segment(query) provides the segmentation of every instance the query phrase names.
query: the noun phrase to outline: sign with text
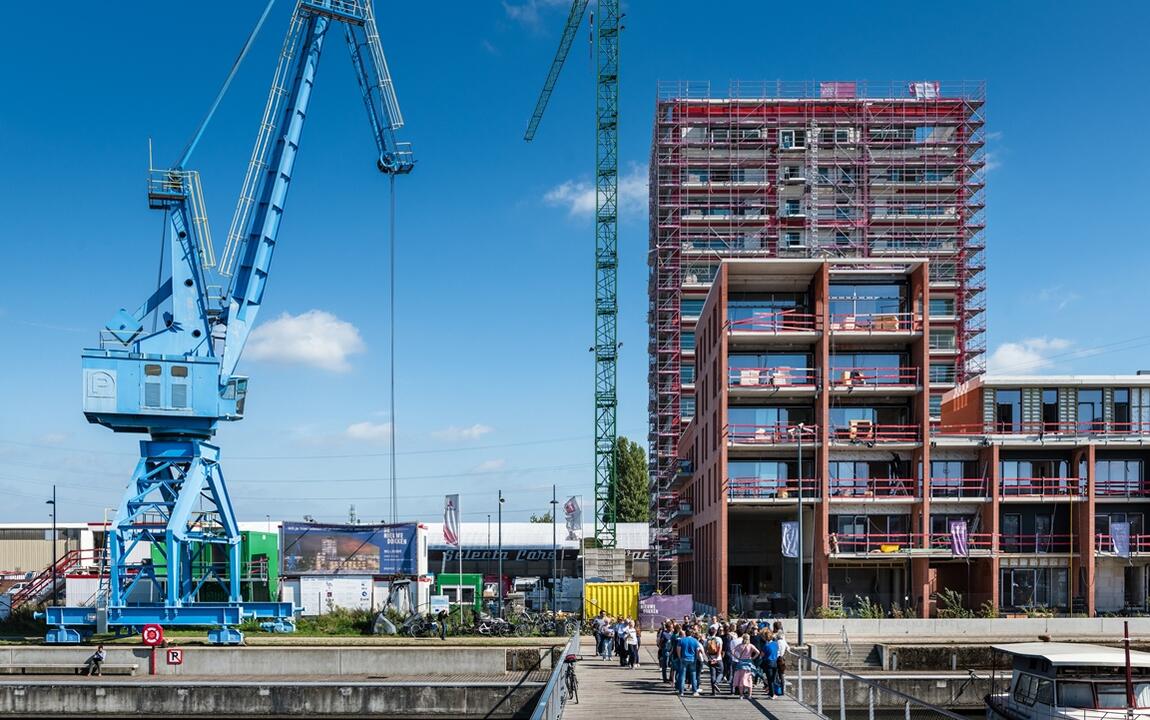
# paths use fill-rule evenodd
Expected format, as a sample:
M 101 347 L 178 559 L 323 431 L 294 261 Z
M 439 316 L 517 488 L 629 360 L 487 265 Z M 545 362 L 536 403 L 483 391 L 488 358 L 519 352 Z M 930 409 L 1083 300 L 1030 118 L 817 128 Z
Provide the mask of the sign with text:
M 287 574 L 314 575 L 346 574 L 351 575 L 412 575 L 418 572 L 418 550 L 417 525 L 413 523 L 404 524 L 348 525 L 305 523 L 282 523 L 283 572 Z
M 652 629 L 666 620 L 681 620 L 683 616 L 693 612 L 693 596 L 689 594 L 680 595 L 653 595 L 639 598 L 639 616 L 640 624 L 643 629 Z
M 182 665 L 184 656 L 182 649 L 176 649 L 172 648 L 167 650 L 167 664 L 172 665 Z

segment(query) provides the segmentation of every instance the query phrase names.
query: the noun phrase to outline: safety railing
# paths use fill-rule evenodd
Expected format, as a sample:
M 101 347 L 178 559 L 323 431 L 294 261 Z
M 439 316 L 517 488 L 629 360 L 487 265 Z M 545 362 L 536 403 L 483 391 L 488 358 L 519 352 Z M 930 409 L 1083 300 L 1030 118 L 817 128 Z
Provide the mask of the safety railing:
M 867 720 L 894 719 L 896 711 L 903 720 L 966 720 L 963 716 L 921 700 L 875 681 L 864 678 L 790 649 L 787 656 L 794 668 L 790 685 L 795 700 L 808 710 L 827 720 L 845 720 L 859 718 L 865 711 Z
M 988 551 L 993 550 L 994 538 L 993 533 L 969 533 L 966 537 L 967 548 L 971 551 L 981 550 Z M 962 550 L 957 546 L 955 536 L 951 533 L 929 533 L 929 547 L 934 550 Z
M 920 373 L 918 368 L 910 367 L 853 367 L 849 368 L 832 368 L 831 384 L 837 388 L 863 386 L 918 386 L 920 379 Z
M 12 595 L 10 605 L 13 610 L 26 604 L 38 602 L 45 596 L 58 591 L 67 574 L 79 568 L 94 568 L 106 565 L 106 552 L 102 547 L 93 549 L 75 549 L 67 551 L 56 559 L 52 564 L 30 580 L 24 587 Z
M 895 442 L 918 442 L 921 437 L 921 426 L 914 424 L 903 424 L 875 423 L 863 420 L 853 420 L 846 424 L 831 426 L 831 439 L 840 442 L 866 443 Z
M 1118 555 L 1120 548 L 1116 546 L 1113 535 L 1109 534 L 1096 534 L 1095 541 L 1095 552 Z M 1150 553 L 1150 535 L 1144 534 L 1131 534 L 1128 541 L 1130 553 Z
M 793 443 L 797 443 L 798 439 L 799 429 L 797 425 L 781 424 L 756 425 L 752 424 L 732 424 L 727 426 L 728 443 L 771 445 Z M 816 428 L 812 425 L 806 425 L 803 434 L 805 439 L 809 440 L 816 435 Z
M 1040 554 L 1051 553 L 1067 553 L 1071 551 L 1074 538 L 1069 534 L 1035 533 L 1010 534 L 1004 533 L 999 535 L 999 551 L 1005 553 Z
M 755 367 L 730 367 L 728 374 L 728 384 L 732 387 L 770 387 L 774 388 L 789 387 L 814 387 L 816 383 L 816 370 L 813 368 L 780 366 L 759 368 Z
M 930 494 L 932 498 L 943 498 L 987 497 L 989 484 L 986 478 L 932 478 L 930 482 Z
M 932 432 L 937 435 L 1018 435 L 1052 437 L 1082 437 L 1150 435 L 1150 422 L 1133 423 L 1129 422 L 1114 423 L 1096 422 L 988 422 L 990 423 L 943 424 L 934 428 Z
M 1081 496 L 1085 494 L 1087 483 L 1086 478 L 1001 478 L 1000 483 L 1000 494 L 1004 497 L 1046 497 L 1069 496 Z
M 801 479 L 768 479 L 751 477 L 729 478 L 727 488 L 729 499 L 756 499 L 765 500 L 776 499 L 780 500 L 797 498 L 800 484 L 804 498 L 813 498 L 818 497 L 820 488 L 818 480 L 813 478 Z
M 830 318 L 830 327 L 831 331 L 846 332 L 880 333 L 889 332 L 909 332 L 921 330 L 921 318 L 912 313 L 890 312 L 892 313 L 840 313 L 832 314 Z
M 869 553 L 892 554 L 903 553 L 921 545 L 921 534 L 911 533 L 831 533 L 830 538 L 831 554 L 854 553 Z
M 832 498 L 836 497 L 871 498 L 875 497 L 894 498 L 913 498 L 921 495 L 919 481 L 915 479 L 865 478 L 830 478 L 829 483 L 829 493 Z
M 1145 480 L 1123 480 L 1095 479 L 1094 487 L 1096 496 L 1150 497 L 1150 484 Z
M 765 311 L 754 312 L 748 317 L 728 320 L 728 330 L 732 332 L 742 332 L 771 334 L 811 332 L 817 330 L 817 315 L 793 311 Z
M 562 716 L 565 705 L 569 699 L 568 686 L 564 677 L 567 670 L 566 657 L 570 655 L 578 656 L 579 650 L 580 637 L 578 633 L 571 637 L 558 656 L 553 654 L 553 666 L 551 674 L 541 694 L 531 715 L 531 720 L 557 720 Z

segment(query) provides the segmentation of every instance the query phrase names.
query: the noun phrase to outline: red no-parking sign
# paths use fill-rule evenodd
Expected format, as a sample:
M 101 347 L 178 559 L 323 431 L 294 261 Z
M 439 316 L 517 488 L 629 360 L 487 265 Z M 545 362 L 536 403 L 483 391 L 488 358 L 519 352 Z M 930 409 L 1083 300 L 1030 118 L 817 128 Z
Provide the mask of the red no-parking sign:
M 141 637 L 144 644 L 154 647 L 162 644 L 164 640 L 163 630 L 162 626 L 155 624 L 149 624 L 144 626 L 141 632 Z

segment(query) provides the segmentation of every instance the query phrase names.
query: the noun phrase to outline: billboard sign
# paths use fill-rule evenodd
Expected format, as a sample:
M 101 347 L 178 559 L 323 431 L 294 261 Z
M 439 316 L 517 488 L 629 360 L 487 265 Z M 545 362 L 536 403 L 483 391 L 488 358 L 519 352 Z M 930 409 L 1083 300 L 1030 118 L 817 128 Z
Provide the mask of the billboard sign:
M 372 606 L 373 583 L 371 576 L 354 576 L 324 577 L 306 576 L 300 578 L 300 605 L 304 616 L 323 615 L 337 608 L 361 610 L 370 610 Z
M 329 575 L 336 574 L 359 575 L 418 575 L 418 554 L 417 523 L 402 524 L 352 525 L 305 523 L 282 523 L 283 573 L 291 575 Z
M 639 598 L 639 616 L 640 624 L 643 629 L 652 629 L 666 620 L 680 620 L 683 616 L 693 613 L 693 597 L 689 594 L 683 595 L 654 595 Z

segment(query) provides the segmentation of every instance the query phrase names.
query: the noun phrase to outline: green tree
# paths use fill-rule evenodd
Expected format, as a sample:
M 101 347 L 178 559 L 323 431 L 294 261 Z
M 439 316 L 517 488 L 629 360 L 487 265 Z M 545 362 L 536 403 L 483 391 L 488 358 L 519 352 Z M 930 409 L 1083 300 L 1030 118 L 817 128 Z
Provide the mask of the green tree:
M 617 513 L 616 522 L 648 522 L 650 503 L 646 454 L 643 447 L 623 436 L 618 436 L 615 455 L 616 467 L 616 487 L 612 493 L 612 505 Z
M 552 523 L 552 517 L 549 511 L 541 515 L 537 515 L 533 513 L 528 520 L 532 523 Z

